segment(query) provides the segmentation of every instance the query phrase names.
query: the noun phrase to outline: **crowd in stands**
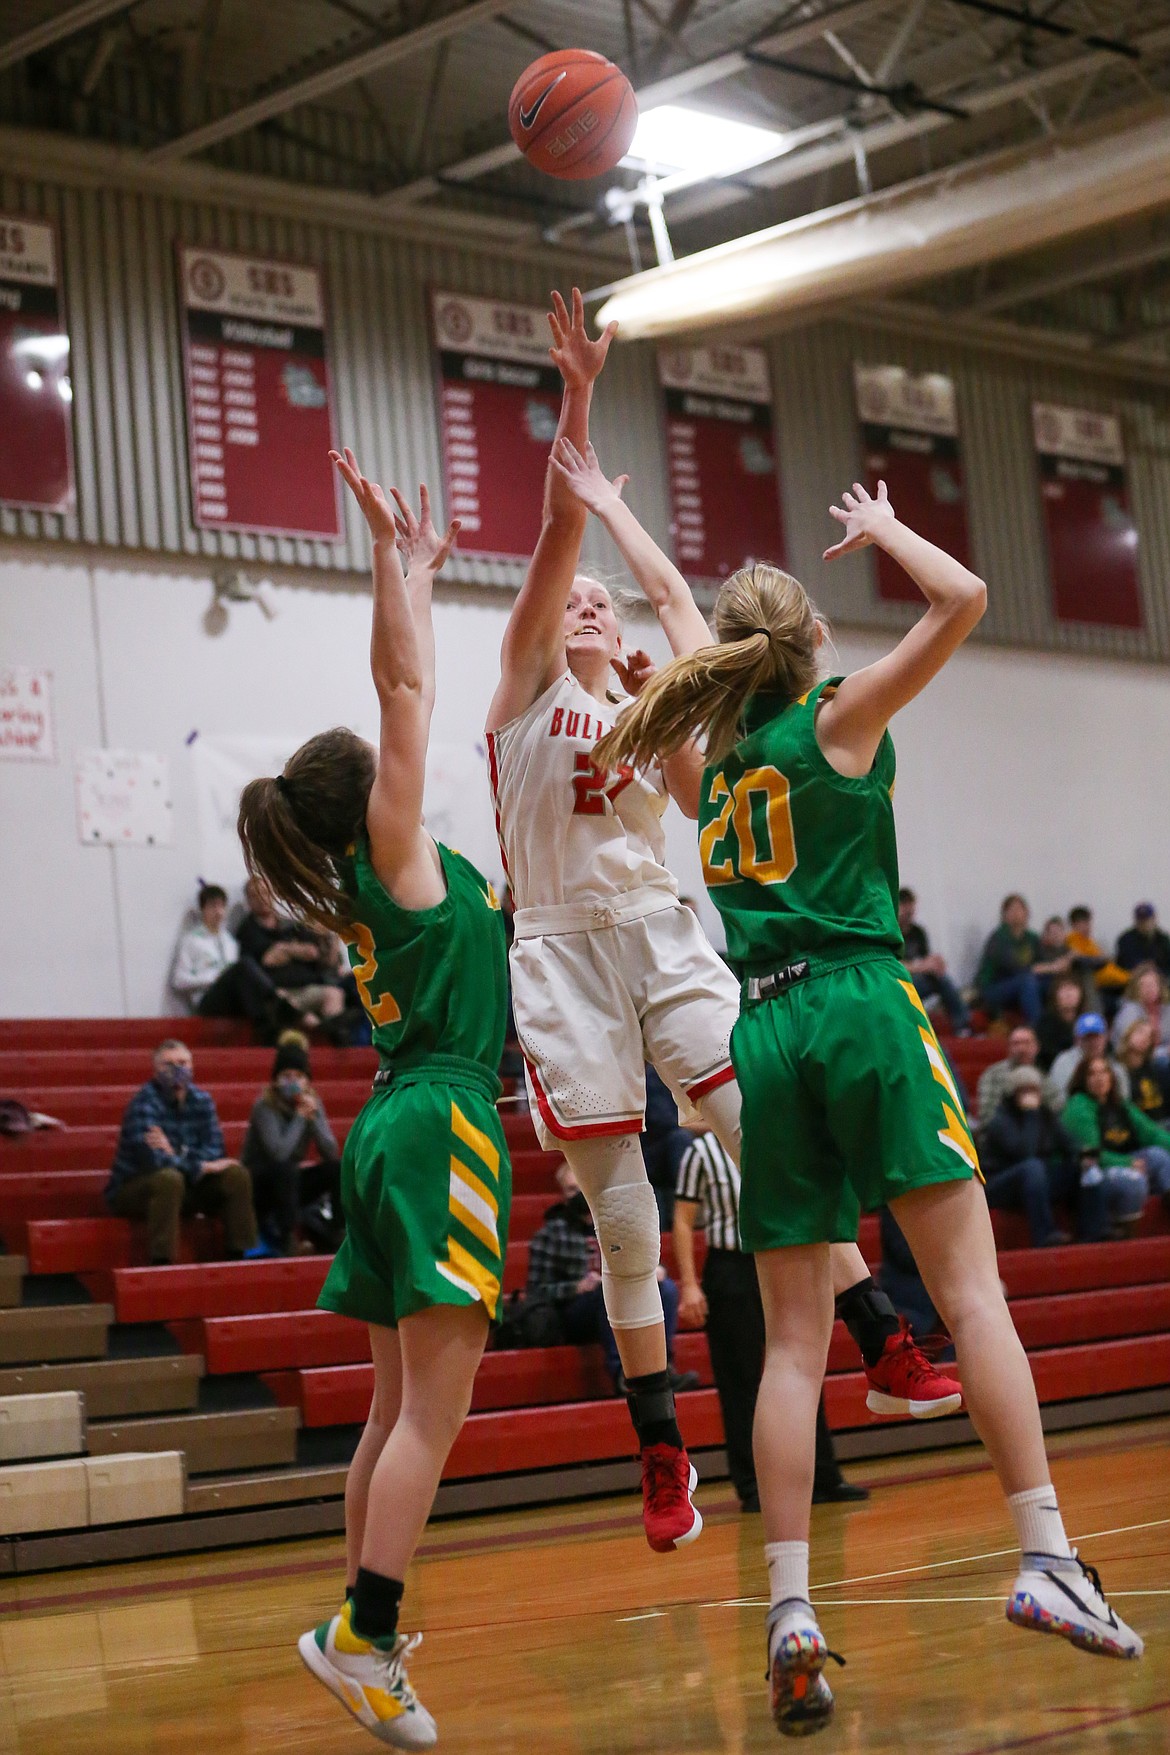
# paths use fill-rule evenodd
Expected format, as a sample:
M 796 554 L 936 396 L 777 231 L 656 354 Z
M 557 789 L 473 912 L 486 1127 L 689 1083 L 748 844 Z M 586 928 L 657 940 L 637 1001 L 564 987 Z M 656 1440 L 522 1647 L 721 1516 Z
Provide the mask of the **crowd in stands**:
M 195 1083 L 191 1049 L 177 1037 L 163 1040 L 154 1052 L 151 1078 L 132 1096 L 124 1111 L 106 1195 L 107 1206 L 117 1216 L 145 1222 L 149 1262 L 168 1265 L 178 1260 L 181 1219 L 199 1213 L 220 1219 L 228 1260 L 337 1248 L 342 1232 L 340 1197 L 340 1152 L 320 1098 L 312 1088 L 306 1037 L 290 1030 L 278 1045 L 270 1080 L 253 1107 L 239 1162 L 227 1156 L 214 1097 Z

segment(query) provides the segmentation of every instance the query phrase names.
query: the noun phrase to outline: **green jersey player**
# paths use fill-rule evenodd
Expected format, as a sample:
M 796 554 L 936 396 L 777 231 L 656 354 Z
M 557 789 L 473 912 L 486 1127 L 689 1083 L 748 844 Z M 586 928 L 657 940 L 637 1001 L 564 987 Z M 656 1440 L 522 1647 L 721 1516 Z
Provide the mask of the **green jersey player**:
M 991 1226 L 968 1123 L 934 1032 L 900 961 L 890 719 L 929 683 L 975 627 L 985 608 L 986 587 L 966 568 L 897 521 L 882 483 L 874 499 L 858 484 L 831 513 L 846 529 L 826 560 L 875 542 L 902 565 L 922 591 L 927 611 L 891 653 L 851 676 L 819 681 L 823 626 L 800 583 L 771 565 L 745 568 L 723 584 L 715 610 L 719 643 L 675 660 L 657 676 L 596 750 L 602 766 L 666 755 L 697 734 L 708 739 L 698 822 L 705 876 L 742 979 L 741 1012 L 730 1046 L 743 1101 L 741 1230 L 744 1246 L 755 1251 L 766 1317 L 767 1351 L 754 1437 L 771 1591 L 767 1629 L 774 1718 L 784 1734 L 806 1734 L 828 1723 L 834 1704 L 822 1672 L 829 1654 L 808 1599 L 808 1541 L 816 1407 L 834 1317 L 828 1245 L 853 1235 L 859 1210 L 889 1201 L 955 1343 L 964 1394 L 1009 1501 L 1023 1554 L 1007 1617 L 1104 1655 L 1138 1657 L 1143 1643 L 1110 1609 L 1095 1575 L 1069 1548 L 1048 1470 L 1034 1384 L 1002 1293 Z
M 320 1294 L 322 1306 L 367 1323 L 376 1376 L 371 1412 L 346 1482 L 348 1592 L 343 1609 L 299 1640 L 305 1664 L 377 1738 L 397 1748 L 433 1746 L 436 1726 L 409 1683 L 404 1661 L 420 1640 L 397 1632 L 403 1579 L 428 1516 L 444 1463 L 470 1406 L 473 1379 L 500 1301 L 511 1187 L 510 1165 L 496 1106 L 507 1002 L 505 935 L 492 887 L 465 858 L 434 841 L 422 824 L 424 771 L 435 685 L 431 590 L 459 526 L 441 538 L 432 526 L 425 487 L 418 519 L 395 490 L 398 516 L 348 453 L 333 458 L 363 511 L 373 538 L 374 605 L 371 664 L 381 712 L 378 750 L 341 728 L 313 738 L 294 754 L 279 777 L 252 781 L 242 795 L 239 826 L 248 864 L 296 914 L 342 936 L 383 1063 L 373 1093 L 348 1136 L 341 1172 L 347 1233 Z M 404 577 L 397 545 L 409 559 Z

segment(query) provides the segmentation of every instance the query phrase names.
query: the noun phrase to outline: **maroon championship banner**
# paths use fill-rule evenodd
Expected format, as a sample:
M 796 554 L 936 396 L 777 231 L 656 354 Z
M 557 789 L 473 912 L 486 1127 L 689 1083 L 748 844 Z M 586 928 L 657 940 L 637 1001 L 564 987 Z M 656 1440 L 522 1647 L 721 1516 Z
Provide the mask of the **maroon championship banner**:
M 71 417 L 70 345 L 62 308 L 57 239 L 53 225 L 0 213 L 0 504 L 59 513 L 70 509 L 74 500 Z
M 437 358 L 440 423 L 447 516 L 463 520 L 458 549 L 465 554 L 527 560 L 533 552 L 540 532 L 545 472 L 561 409 L 562 381 L 548 354 L 551 339 L 544 309 L 441 292 L 432 293 L 432 317 Z
M 1137 564 L 1138 535 L 1128 504 L 1124 451 L 1120 421 L 1114 416 L 1054 405 L 1033 404 L 1033 424 L 1048 545 L 1054 611 L 1058 620 L 1138 629 L 1144 624 Z
M 198 527 L 340 540 L 342 532 L 338 484 L 327 454 L 335 441 L 321 277 L 317 269 L 181 245 L 178 253 L 191 495 L 194 522 Z
M 721 345 L 710 347 L 660 349 L 658 356 L 659 376 L 664 395 L 671 519 L 676 559 L 681 571 L 691 580 L 721 580 L 743 565 L 757 559 L 783 564 L 784 538 L 773 434 L 772 395 L 766 353 L 758 348 Z
M 964 564 L 969 564 L 969 541 L 954 385 L 944 374 L 932 373 L 916 376 L 897 366 L 854 365 L 855 390 L 864 452 L 863 479 L 868 492 L 876 493 L 878 480 L 886 481 L 889 497 L 899 518 Z M 904 571 L 880 549 L 875 551 L 879 597 L 886 601 L 922 603 L 921 593 Z

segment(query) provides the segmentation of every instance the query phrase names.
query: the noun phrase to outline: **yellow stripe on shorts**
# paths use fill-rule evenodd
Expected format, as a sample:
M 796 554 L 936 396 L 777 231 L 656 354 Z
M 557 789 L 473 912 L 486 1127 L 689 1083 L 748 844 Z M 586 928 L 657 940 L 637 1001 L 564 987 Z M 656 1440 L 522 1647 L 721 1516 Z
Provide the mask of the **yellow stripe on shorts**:
M 451 1110 L 451 1127 L 455 1136 L 479 1161 L 487 1170 L 494 1181 L 498 1182 L 500 1155 L 497 1147 L 488 1135 L 473 1125 L 453 1100 Z
M 493 1274 L 454 1238 L 448 1238 L 448 1263 L 436 1263 L 438 1270 L 454 1284 L 482 1301 L 489 1315 L 494 1319 L 497 1313 L 501 1287 L 500 1278 Z
M 463 1166 L 459 1159 L 452 1155 L 450 1162 L 450 1213 L 463 1226 L 498 1260 L 500 1254 L 497 1226 L 498 1214 L 498 1203 L 488 1187 Z

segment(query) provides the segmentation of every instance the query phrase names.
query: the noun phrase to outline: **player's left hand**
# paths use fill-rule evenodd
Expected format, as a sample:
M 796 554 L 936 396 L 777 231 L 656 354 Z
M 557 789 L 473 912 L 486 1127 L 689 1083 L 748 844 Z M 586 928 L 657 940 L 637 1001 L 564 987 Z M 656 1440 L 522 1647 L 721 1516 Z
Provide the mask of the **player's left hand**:
M 433 522 L 429 494 L 426 484 L 420 484 L 419 493 L 420 510 L 417 516 L 398 489 L 392 487 L 390 491 L 398 510 L 395 520 L 399 548 L 405 560 L 407 571 L 428 571 L 435 575 L 441 570 L 454 546 L 462 522 L 456 519 L 451 522 L 444 537 L 440 537 Z
M 554 345 L 548 350 L 567 387 L 571 389 L 588 388 L 599 375 L 618 327 L 616 322 L 611 322 L 598 340 L 593 340 L 586 330 L 583 299 L 579 289 L 573 287 L 571 315 L 560 293 L 554 290 L 551 296 L 552 310 L 547 314 Z
M 880 539 L 881 530 L 895 522 L 894 510 L 889 501 L 885 481 L 879 481 L 876 497 L 871 497 L 863 485 L 855 481 L 852 493 L 846 492 L 842 495 L 843 507 L 833 505 L 829 508 L 831 516 L 845 527 L 845 536 L 840 542 L 824 551 L 823 559 L 830 560 L 865 547 Z
M 365 518 L 375 544 L 397 544 L 397 535 L 394 514 L 381 487 L 365 478 L 351 449 L 346 447 L 343 455 L 331 449 L 329 456 L 353 493 Z
M 656 666 L 648 653 L 640 649 L 635 649 L 623 657 L 614 657 L 613 666 L 627 693 L 636 698 L 655 674 Z
M 567 437 L 562 437 L 554 448 L 551 459 L 552 465 L 579 501 L 590 511 L 598 515 L 608 506 L 620 501 L 629 479 L 628 474 L 620 474 L 611 481 L 602 470 L 592 443 L 587 443 L 584 455 L 580 453 Z

